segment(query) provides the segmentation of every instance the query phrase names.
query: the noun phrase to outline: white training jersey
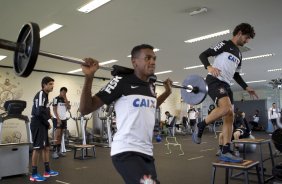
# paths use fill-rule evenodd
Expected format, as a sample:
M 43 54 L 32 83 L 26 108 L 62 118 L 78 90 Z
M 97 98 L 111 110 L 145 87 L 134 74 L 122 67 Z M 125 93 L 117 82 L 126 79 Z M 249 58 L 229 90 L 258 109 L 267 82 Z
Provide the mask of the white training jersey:
M 67 109 L 65 101 L 66 100 L 62 97 L 58 96 L 54 98 L 53 101 L 53 106 L 56 107 L 59 118 L 58 116 L 57 118 L 55 112 L 54 115 L 57 120 L 58 119 L 62 120 L 66 120 L 67 118 L 66 113 L 67 115 Z
M 111 156 L 124 152 L 130 151 L 143 153 L 148 155 L 153 156 L 153 144 L 152 146 L 153 131 L 155 123 L 156 99 L 155 91 L 155 87 L 153 84 L 143 81 L 138 78 L 133 74 L 129 74 L 131 75 L 116 76 L 103 88 L 96 94 L 105 104 L 110 104 L 114 101 L 114 106 L 116 113 L 116 119 L 117 131 L 114 136 L 113 141 L 111 147 Z
M 216 45 L 214 48 L 211 48 L 205 51 L 209 56 L 215 56 L 214 62 L 213 62 L 212 66 L 219 69 L 221 72 L 219 76 L 217 77 L 218 79 L 227 83 L 228 83 L 230 86 L 233 79 L 235 72 L 241 72 L 241 66 L 242 56 L 240 51 L 238 47 L 230 40 L 226 41 L 224 40 Z
M 197 115 L 198 111 L 194 108 L 190 108 L 187 113 L 188 113 L 188 119 L 196 119 L 197 117 Z
M 279 117 L 279 113 L 277 109 L 275 108 L 271 108 L 273 107 L 269 108 L 268 113 L 268 119 L 277 119 Z

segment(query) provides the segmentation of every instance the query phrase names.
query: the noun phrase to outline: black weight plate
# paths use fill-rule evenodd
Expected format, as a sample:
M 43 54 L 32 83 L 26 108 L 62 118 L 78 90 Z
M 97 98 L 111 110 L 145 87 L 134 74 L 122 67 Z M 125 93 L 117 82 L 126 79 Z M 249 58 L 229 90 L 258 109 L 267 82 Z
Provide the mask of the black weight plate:
M 181 91 L 181 96 L 185 103 L 186 102 L 188 104 L 195 105 L 199 104 L 206 98 L 208 90 L 207 84 L 203 78 L 197 75 L 190 75 L 184 80 L 182 84 L 184 87 L 191 86 L 195 89 L 194 90 L 190 92 L 189 90 L 182 88 Z
M 39 55 L 40 43 L 40 29 L 38 25 L 38 24 L 30 22 L 24 25 L 21 30 L 17 41 L 18 47 L 15 51 L 14 56 L 14 70 L 17 75 L 21 77 L 27 77 L 30 75 L 34 68 L 37 61 L 38 53 Z

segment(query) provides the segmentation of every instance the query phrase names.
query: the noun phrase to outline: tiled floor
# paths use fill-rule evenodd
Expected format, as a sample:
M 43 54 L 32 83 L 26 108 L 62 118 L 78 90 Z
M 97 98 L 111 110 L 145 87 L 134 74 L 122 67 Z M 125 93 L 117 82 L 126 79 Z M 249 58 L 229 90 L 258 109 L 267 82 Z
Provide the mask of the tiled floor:
M 178 135 L 176 140 L 180 143 L 185 154 L 179 157 L 180 149 L 176 146 L 171 146 L 172 154 L 166 154 L 168 151 L 165 145 L 166 144 L 164 136 L 161 143 L 154 143 L 154 153 L 159 180 L 164 184 L 190 184 L 205 184 L 210 183 L 212 170 L 211 163 L 218 159 L 215 155 L 217 148 L 217 140 L 212 133 L 206 132 L 204 135 L 202 144 L 196 145 L 191 142 L 191 135 Z M 45 183 L 56 184 L 56 183 L 71 184 L 87 184 L 91 183 L 100 184 L 122 184 L 123 182 L 121 178 L 115 170 L 111 162 L 110 156 L 110 148 L 105 148 L 97 147 L 97 156 L 95 159 L 81 160 L 73 159 L 73 152 L 68 152 L 66 157 L 55 160 L 51 160 L 51 165 L 53 169 L 60 172 L 59 176 L 49 178 Z M 30 183 L 29 176 L 23 175 L 17 176 L 5 177 L 0 180 L 0 184 L 23 184 Z M 218 169 L 216 176 L 216 183 L 220 184 L 224 183 L 224 169 Z M 263 132 L 253 132 L 253 135 L 257 138 L 270 138 L 269 135 Z M 257 152 L 247 154 L 247 158 L 256 160 L 258 157 Z M 266 161 L 265 164 L 267 173 L 271 173 L 270 161 Z M 269 156 L 268 147 L 263 148 L 265 157 Z M 275 157 L 275 162 L 278 163 L 282 161 L 282 157 Z M 241 180 L 231 180 L 230 183 L 243 183 Z M 269 183 L 282 183 L 282 181 L 271 180 Z M 40 166 L 38 171 L 42 171 L 42 166 Z M 255 179 L 257 178 L 251 175 L 251 179 Z

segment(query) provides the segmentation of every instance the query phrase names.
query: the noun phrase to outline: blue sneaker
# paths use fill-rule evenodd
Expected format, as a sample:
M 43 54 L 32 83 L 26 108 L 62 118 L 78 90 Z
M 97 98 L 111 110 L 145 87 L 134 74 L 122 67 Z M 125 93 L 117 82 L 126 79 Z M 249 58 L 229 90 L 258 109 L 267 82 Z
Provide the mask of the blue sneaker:
M 240 163 L 243 162 L 243 159 L 240 157 L 234 155 L 229 152 L 228 152 L 224 154 L 222 152 L 219 158 L 219 160 L 226 162 Z
M 30 176 L 30 181 L 44 181 L 47 179 L 39 174 L 35 174 Z
M 47 177 L 60 175 L 59 174 L 59 172 L 51 170 L 47 172 L 47 171 L 44 172 L 43 177 Z

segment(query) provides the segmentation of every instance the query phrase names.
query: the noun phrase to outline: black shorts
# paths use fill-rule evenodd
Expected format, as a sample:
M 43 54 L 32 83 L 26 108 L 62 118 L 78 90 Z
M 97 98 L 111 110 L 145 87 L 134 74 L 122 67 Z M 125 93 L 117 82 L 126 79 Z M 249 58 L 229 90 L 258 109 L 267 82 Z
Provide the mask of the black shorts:
M 50 146 L 48 134 L 48 128 L 41 123 L 38 119 L 32 118 L 31 119 L 31 124 L 30 128 L 32 136 L 33 145 L 33 149 L 42 149 L 42 148 Z
M 216 78 L 211 75 L 207 75 L 206 80 L 206 82 L 208 86 L 208 93 L 209 95 L 216 104 L 218 105 L 218 101 L 220 98 L 228 96 L 231 102 L 232 105 L 234 101 L 233 98 L 233 92 L 232 92 L 229 84 L 225 82 L 221 81 L 220 80 Z
M 123 178 L 126 184 L 140 184 L 143 179 L 143 182 L 144 183 L 148 183 L 144 181 L 150 180 L 149 177 L 156 182 L 156 184 L 160 183 L 157 179 L 157 175 L 154 162 L 154 158 L 151 156 L 140 153 L 134 152 L 125 152 L 112 156 L 112 162 L 116 169 Z
M 246 138 L 248 138 L 250 135 L 249 131 L 248 133 L 246 129 L 242 128 L 238 128 L 236 129 L 235 130 L 235 131 L 239 131 L 240 133 L 239 139 Z
M 196 123 L 196 119 L 190 119 L 189 124 L 190 126 L 194 126 Z
M 55 118 L 52 119 L 53 123 L 53 127 L 56 128 L 67 129 L 67 120 L 61 120 L 61 123 L 59 127 L 57 127 L 57 119 Z

